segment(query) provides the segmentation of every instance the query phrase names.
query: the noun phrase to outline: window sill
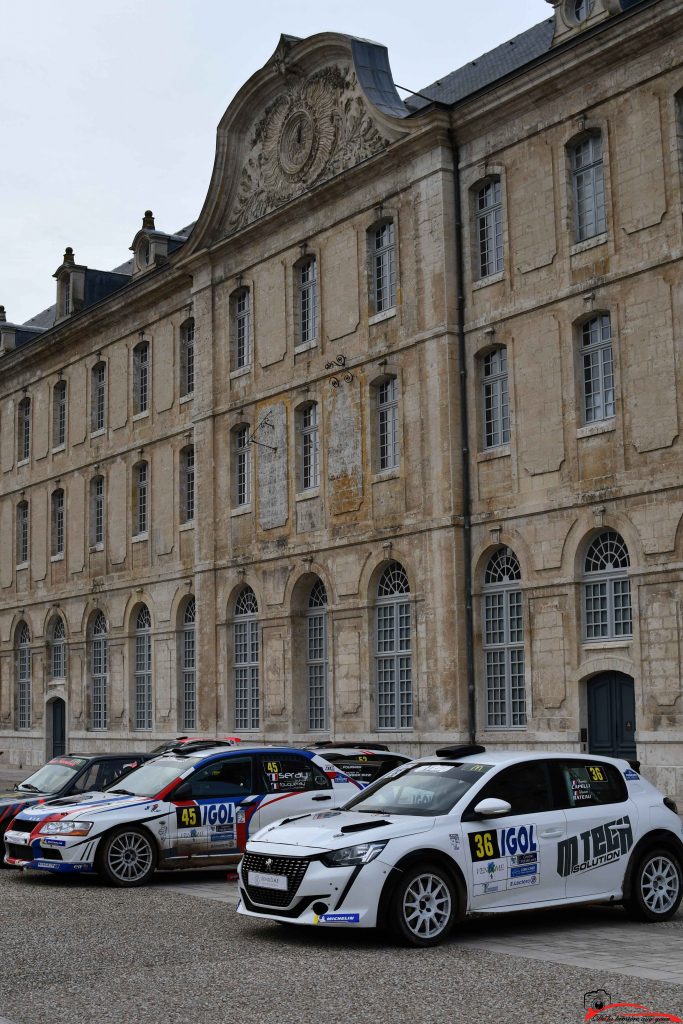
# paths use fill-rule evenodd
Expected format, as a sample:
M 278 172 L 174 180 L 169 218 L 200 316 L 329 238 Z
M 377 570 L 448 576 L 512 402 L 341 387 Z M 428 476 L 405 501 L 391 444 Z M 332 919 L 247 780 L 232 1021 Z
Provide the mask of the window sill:
M 399 478 L 401 474 L 400 466 L 396 466 L 384 470 L 380 470 L 373 475 L 372 479 L 372 483 L 382 482 L 388 480 Z
M 294 349 L 294 354 L 297 355 L 308 351 L 318 346 L 318 342 L 317 337 L 316 339 L 308 342 L 297 345 Z
M 480 278 L 472 283 L 472 290 L 475 291 L 482 289 L 490 285 L 503 281 L 505 277 L 505 271 L 499 271 L 499 272 L 486 276 L 488 277 Z
M 64 552 L 61 552 L 50 556 L 50 560 L 52 563 L 59 562 L 64 560 Z
M 94 544 L 90 545 L 89 550 L 91 552 L 98 552 L 104 550 L 104 542 L 99 542 Z
M 483 450 L 477 454 L 476 459 L 477 463 L 485 462 L 510 456 L 510 443 L 508 442 L 492 448 Z
M 17 468 L 19 468 L 28 465 L 30 461 L 30 459 L 26 458 L 28 459 L 23 459 L 18 461 L 17 464 Z
M 249 504 L 237 507 L 232 509 L 230 513 L 231 517 L 241 516 L 252 512 L 252 505 L 250 502 Z
M 234 380 L 249 374 L 252 368 L 251 364 L 241 367 L 230 372 L 230 380 Z
M 577 429 L 577 438 L 583 438 L 615 431 L 616 427 L 616 421 L 614 417 L 585 425 Z
M 15 566 L 15 570 L 18 572 L 20 571 L 27 570 L 28 569 L 30 564 L 28 561 L 23 561 L 25 562 L 20 563 Z
M 179 524 L 179 532 L 186 532 L 194 529 L 195 523 L 193 519 Z
M 194 393 L 193 392 L 186 395 L 181 396 L 179 399 L 179 404 L 182 405 L 192 401 L 194 397 Z
M 606 650 L 622 649 L 630 646 L 633 641 L 633 636 L 626 638 L 605 638 L 599 639 L 583 640 L 583 649 L 589 651 L 593 651 L 597 649 Z
M 137 422 L 144 419 L 149 418 L 150 414 L 149 410 L 145 410 L 138 413 L 133 416 L 133 422 Z
M 521 725 L 517 726 L 513 725 L 501 726 L 494 726 L 484 725 L 483 731 L 491 733 L 498 733 L 513 732 L 518 733 L 528 731 L 528 725 Z
M 141 543 L 148 540 L 149 538 L 148 532 L 145 532 L 134 535 L 132 538 L 132 543 L 134 544 Z
M 105 428 L 101 428 L 95 431 L 91 431 L 90 436 L 91 440 L 105 435 L 106 431 Z
M 317 487 L 308 488 L 298 492 L 295 495 L 295 501 L 298 502 L 307 500 L 319 497 L 320 493 L 320 486 L 315 486 Z
M 397 308 L 395 306 L 377 313 L 376 313 L 368 318 L 368 324 L 372 325 L 383 322 L 396 316 L 397 312 Z
M 574 244 L 570 247 L 570 257 L 606 243 L 608 237 L 607 232 L 603 232 L 603 233 Z
M 54 455 L 65 451 L 65 444 L 63 443 L 61 444 L 56 446 L 51 449 L 51 454 L 53 454 Z

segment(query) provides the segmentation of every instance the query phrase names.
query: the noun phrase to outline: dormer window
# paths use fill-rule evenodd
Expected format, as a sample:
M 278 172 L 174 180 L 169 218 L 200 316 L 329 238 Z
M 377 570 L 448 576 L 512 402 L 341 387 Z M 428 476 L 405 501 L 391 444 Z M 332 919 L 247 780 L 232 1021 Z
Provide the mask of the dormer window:
M 61 280 L 61 306 L 63 316 L 68 316 L 71 312 L 71 286 L 70 275 L 65 275 Z
M 142 219 L 142 226 L 136 234 L 130 247 L 134 255 L 134 264 L 133 273 L 137 274 L 153 268 L 164 262 L 168 257 L 169 239 L 176 236 L 170 236 L 163 232 L 156 230 L 154 216 L 151 210 L 146 210 Z
M 151 258 L 151 246 L 148 238 L 143 237 L 140 241 L 136 250 L 136 261 L 138 269 L 142 270 L 147 268 L 149 266 Z
M 594 0 L 565 0 L 563 11 L 566 22 L 571 26 L 578 26 L 582 24 L 589 18 L 592 13 L 594 5 Z

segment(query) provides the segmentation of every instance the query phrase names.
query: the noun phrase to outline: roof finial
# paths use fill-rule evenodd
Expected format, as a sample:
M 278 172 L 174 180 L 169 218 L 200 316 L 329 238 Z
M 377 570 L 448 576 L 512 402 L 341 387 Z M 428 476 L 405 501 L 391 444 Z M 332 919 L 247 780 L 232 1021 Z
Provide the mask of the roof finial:
M 0 322 L 6 322 L 6 314 L 4 305 L 0 305 Z
M 74 264 L 74 255 L 72 247 L 67 246 L 64 253 L 63 262 L 66 264 Z
M 150 210 L 146 210 L 143 217 L 142 226 L 143 229 L 155 229 L 155 224 L 153 212 Z

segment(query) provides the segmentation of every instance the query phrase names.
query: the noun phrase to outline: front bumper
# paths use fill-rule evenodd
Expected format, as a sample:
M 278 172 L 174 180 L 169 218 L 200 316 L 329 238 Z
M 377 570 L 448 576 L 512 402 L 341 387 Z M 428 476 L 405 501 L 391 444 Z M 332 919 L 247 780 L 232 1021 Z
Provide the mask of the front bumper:
M 31 869 L 63 873 L 73 872 L 82 873 L 94 871 L 94 852 L 98 841 L 84 837 L 44 837 L 17 831 L 8 831 L 4 834 L 4 845 L 5 851 L 4 862 L 8 867 Z

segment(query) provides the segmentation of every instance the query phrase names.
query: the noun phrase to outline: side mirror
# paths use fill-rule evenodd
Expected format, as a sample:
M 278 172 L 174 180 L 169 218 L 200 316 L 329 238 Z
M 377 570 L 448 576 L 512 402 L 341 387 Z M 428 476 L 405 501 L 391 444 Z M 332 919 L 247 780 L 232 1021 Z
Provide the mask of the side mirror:
M 506 815 L 511 812 L 511 805 L 506 801 L 495 798 L 487 798 L 482 800 L 474 807 L 474 811 L 477 816 L 486 819 Z
M 173 801 L 183 801 L 192 799 L 192 785 L 188 782 L 184 782 L 174 791 L 170 798 Z

